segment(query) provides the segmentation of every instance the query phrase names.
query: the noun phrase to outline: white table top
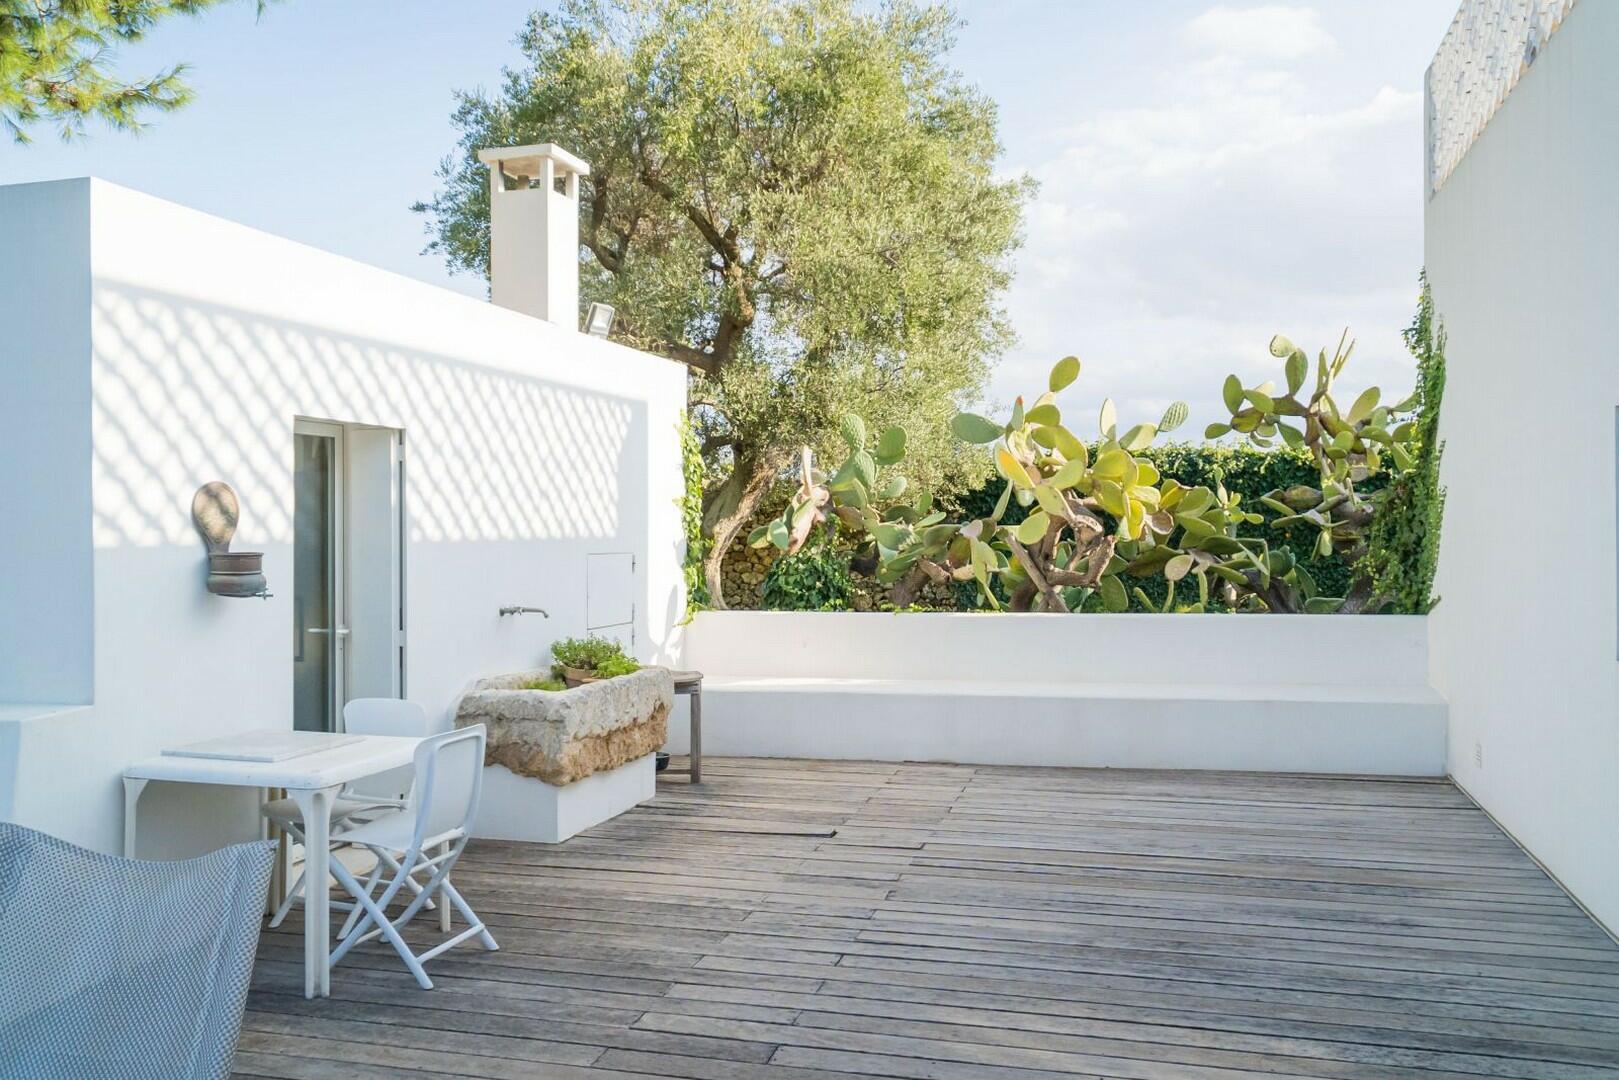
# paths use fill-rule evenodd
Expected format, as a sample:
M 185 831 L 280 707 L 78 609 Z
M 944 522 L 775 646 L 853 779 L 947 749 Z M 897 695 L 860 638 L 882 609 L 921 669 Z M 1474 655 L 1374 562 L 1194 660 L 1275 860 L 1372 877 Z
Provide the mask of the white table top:
M 308 790 L 337 786 L 374 774 L 409 765 L 421 738 L 369 735 L 340 745 L 276 762 L 262 762 L 167 755 L 156 755 L 131 764 L 123 772 L 130 779 Z

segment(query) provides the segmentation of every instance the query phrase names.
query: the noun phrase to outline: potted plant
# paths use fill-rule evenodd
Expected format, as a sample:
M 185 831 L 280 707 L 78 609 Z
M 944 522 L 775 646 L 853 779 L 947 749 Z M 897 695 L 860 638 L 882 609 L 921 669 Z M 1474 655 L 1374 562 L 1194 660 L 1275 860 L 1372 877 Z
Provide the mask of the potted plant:
M 640 669 L 640 665 L 625 654 L 618 643 L 608 639 L 592 636 L 581 638 L 568 638 L 557 641 L 552 645 L 553 672 L 570 687 L 632 673 Z

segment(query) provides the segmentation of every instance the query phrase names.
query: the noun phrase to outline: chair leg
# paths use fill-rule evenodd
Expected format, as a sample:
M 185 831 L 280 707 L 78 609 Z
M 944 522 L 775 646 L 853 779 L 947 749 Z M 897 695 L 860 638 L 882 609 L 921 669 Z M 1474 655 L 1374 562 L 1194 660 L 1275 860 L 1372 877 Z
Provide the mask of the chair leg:
M 487 951 L 498 951 L 499 946 L 482 921 L 470 907 L 461 895 L 447 879 L 441 884 L 441 890 L 449 900 L 449 904 L 443 905 L 447 908 L 452 905 L 461 912 L 464 919 L 477 931 L 481 943 Z
M 442 932 L 447 933 L 451 930 L 452 923 L 451 904 L 443 904 L 439 906 L 440 922 L 440 928 Z M 443 857 L 448 857 L 450 849 L 450 844 L 447 840 L 440 848 L 439 854 Z M 445 886 L 448 887 L 448 881 L 446 877 Z M 429 907 L 433 906 L 430 900 Z
M 330 963 L 334 965 L 346 954 L 353 945 L 374 935 L 364 932 L 368 924 L 375 924 L 376 930 L 389 941 L 423 989 L 433 989 L 433 983 L 393 922 L 386 917 L 385 908 L 399 890 L 409 870 L 395 877 L 379 899 L 373 899 L 348 868 L 335 859 L 332 864 L 333 873 L 356 898 L 357 905 L 364 908 L 366 914 L 351 934 L 341 942 L 331 955 Z M 407 910 L 420 909 L 421 898 L 419 894 Z
M 339 940 L 345 939 L 354 928 L 361 915 L 362 909 L 361 904 L 355 903 L 337 935 Z M 369 896 L 381 879 L 384 866 L 383 860 L 378 859 L 373 868 L 372 872 L 363 884 L 364 891 Z

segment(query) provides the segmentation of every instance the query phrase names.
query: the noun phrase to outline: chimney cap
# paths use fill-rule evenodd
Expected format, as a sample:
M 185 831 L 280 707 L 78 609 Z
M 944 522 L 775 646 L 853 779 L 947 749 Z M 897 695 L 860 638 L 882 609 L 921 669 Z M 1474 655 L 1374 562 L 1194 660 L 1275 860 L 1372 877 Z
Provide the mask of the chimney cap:
M 563 175 L 570 173 L 582 176 L 590 175 L 590 164 L 552 143 L 510 147 L 486 148 L 478 151 L 479 161 L 492 167 L 498 167 L 510 175 L 533 178 L 539 176 L 542 170 L 541 163 L 543 159 L 550 159 L 555 163 L 556 171 Z

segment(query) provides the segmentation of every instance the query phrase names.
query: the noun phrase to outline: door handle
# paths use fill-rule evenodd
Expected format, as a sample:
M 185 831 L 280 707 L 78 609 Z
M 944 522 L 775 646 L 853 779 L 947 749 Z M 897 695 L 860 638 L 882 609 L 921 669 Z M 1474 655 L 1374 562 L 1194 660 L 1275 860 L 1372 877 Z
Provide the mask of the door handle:
M 306 633 L 318 635 L 332 635 L 340 638 L 349 636 L 351 632 L 349 628 L 308 628 Z

